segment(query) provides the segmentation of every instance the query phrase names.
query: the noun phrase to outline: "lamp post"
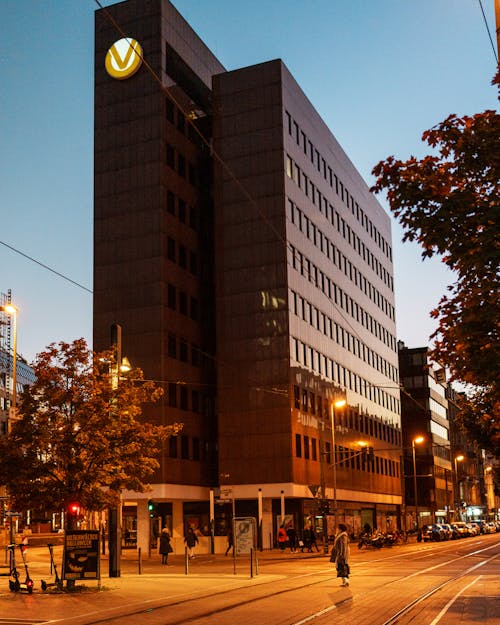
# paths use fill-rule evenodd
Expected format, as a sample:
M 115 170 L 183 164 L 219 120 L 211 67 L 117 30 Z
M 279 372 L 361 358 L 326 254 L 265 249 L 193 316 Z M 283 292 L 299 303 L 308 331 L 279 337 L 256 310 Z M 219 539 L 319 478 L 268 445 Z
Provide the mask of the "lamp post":
M 1 311 L 7 314 L 12 318 L 13 338 L 12 370 L 12 389 L 10 409 L 7 425 L 7 431 L 10 431 L 11 424 L 11 420 L 16 418 L 15 417 L 17 402 L 17 316 L 18 308 L 10 303 L 0 306 L 0 311 Z
M 464 455 L 460 454 L 460 455 L 455 456 L 454 460 L 455 480 L 455 484 L 456 492 L 454 492 L 455 507 L 459 503 L 460 499 L 459 485 L 458 474 L 458 462 L 462 462 L 465 458 Z
M 414 489 L 415 513 L 415 517 L 416 527 L 417 531 L 419 529 L 418 508 L 417 482 L 416 461 L 415 445 L 424 442 L 424 436 L 418 436 L 412 440 L 412 449 L 413 467 Z
M 334 519 L 334 528 L 337 524 L 337 489 L 336 444 L 335 438 L 336 418 L 336 409 L 344 408 L 347 404 L 346 398 L 342 397 L 333 401 L 331 405 L 331 419 L 332 453 L 332 463 L 333 495 Z M 325 528 L 325 537 L 326 549 L 328 552 L 328 535 L 327 528 Z

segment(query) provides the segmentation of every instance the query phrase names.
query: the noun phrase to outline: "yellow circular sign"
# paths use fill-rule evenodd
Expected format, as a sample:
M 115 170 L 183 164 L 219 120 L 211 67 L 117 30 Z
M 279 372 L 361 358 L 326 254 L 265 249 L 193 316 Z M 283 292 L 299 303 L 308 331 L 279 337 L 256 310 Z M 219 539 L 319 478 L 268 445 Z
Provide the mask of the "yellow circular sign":
M 137 72 L 142 62 L 142 49 L 140 45 L 136 40 L 129 38 L 122 38 L 113 44 L 107 52 L 105 60 L 105 67 L 108 74 L 115 79 L 122 80 L 130 77 Z

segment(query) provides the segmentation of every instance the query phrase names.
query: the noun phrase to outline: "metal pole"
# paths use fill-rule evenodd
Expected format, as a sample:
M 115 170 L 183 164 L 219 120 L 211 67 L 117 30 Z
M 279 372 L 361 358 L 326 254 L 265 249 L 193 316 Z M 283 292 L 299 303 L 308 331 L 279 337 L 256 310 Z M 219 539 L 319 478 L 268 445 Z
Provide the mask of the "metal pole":
M 262 495 L 262 488 L 259 488 L 258 491 L 258 546 L 262 552 L 263 548 L 262 525 L 263 510 Z
M 320 438 L 320 485 L 321 497 L 320 501 L 323 531 L 323 550 L 326 555 L 328 551 L 327 522 L 326 511 L 326 506 L 327 502 L 326 493 L 325 468 L 324 469 L 325 457 L 324 425 L 324 418 L 323 417 L 321 421 Z
M 121 577 L 120 567 L 121 553 L 121 527 L 120 508 L 116 506 L 109 508 L 108 515 L 108 541 L 109 563 L 109 577 Z M 112 388 L 117 389 L 119 382 L 122 345 L 121 325 L 114 323 L 111 327 L 111 345 L 114 351 L 114 360 L 111 378 Z
M 210 549 L 212 556 L 214 553 L 214 522 L 215 510 L 214 495 L 214 491 L 211 487 L 209 494 L 210 500 L 209 504 L 210 506 Z
M 412 441 L 412 445 L 413 467 L 414 489 L 415 514 L 416 520 L 415 518 L 416 528 L 418 532 L 419 527 L 418 510 L 417 487 L 416 459 L 415 446 L 415 441 Z
M 333 471 L 332 475 L 333 479 L 333 497 L 334 519 L 334 529 L 337 525 L 337 476 L 336 453 L 336 446 L 335 431 L 336 427 L 335 422 L 335 403 L 333 403 L 331 407 L 331 420 L 332 442 L 332 457 L 333 463 L 332 467 Z

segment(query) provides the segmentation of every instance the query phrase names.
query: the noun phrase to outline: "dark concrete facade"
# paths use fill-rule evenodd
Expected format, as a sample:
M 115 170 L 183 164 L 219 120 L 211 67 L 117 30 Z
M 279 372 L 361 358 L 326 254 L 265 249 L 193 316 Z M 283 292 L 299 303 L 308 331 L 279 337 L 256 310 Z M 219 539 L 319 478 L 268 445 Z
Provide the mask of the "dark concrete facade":
M 209 488 L 229 487 L 239 512 L 268 518 L 264 535 L 274 531 L 273 520 L 284 511 L 301 523 L 319 512 L 309 487 L 324 482 L 324 498 L 338 500 L 338 512 L 357 530 L 363 522 L 396 524 L 401 501 L 399 389 L 393 289 L 390 220 L 280 59 L 228 73 L 168 2 L 131 0 L 107 8 L 126 35 L 139 41 L 153 74 L 143 65 L 131 79 L 116 81 L 104 71 L 103 57 L 119 36 L 103 10 L 96 13 L 94 349 L 108 348 L 110 324 L 119 322 L 123 329 L 123 354 L 144 370 L 146 378 L 159 380 L 166 391 L 162 403 L 146 415 L 163 423 L 184 422 L 183 433 L 166 447 L 154 486 L 154 497 L 166 503 L 185 502 L 208 501 Z M 333 400 L 342 395 L 348 406 L 334 413 Z M 360 440 L 374 451 L 367 461 Z

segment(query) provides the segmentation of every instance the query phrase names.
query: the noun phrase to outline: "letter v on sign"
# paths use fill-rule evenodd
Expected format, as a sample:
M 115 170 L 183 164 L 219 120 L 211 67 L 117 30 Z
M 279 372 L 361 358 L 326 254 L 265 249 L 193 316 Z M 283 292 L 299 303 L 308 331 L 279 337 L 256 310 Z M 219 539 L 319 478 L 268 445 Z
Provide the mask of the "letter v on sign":
M 140 45 L 136 40 L 129 38 L 122 38 L 113 44 L 107 52 L 105 60 L 105 67 L 108 74 L 115 79 L 122 80 L 130 77 L 137 72 L 142 62 L 142 49 Z

